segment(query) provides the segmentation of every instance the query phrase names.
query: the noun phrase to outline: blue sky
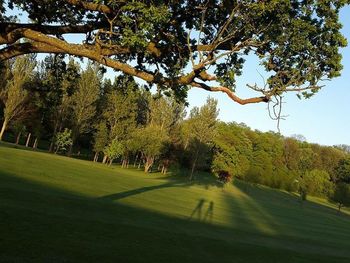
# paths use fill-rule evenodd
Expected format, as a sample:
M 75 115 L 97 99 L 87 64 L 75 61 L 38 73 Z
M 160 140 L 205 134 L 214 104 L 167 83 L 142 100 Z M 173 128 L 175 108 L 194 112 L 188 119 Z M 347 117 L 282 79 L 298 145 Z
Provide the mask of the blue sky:
M 327 145 L 346 144 L 350 145 L 350 55 L 350 6 L 341 10 L 340 17 L 343 27 L 342 32 L 348 40 L 349 46 L 341 50 L 344 68 L 341 77 L 337 78 L 325 83 L 326 86 L 317 94 L 310 99 L 306 100 L 299 100 L 295 94 L 288 94 L 285 98 L 285 103 L 283 107 L 283 114 L 289 116 L 280 123 L 280 130 L 283 135 L 288 136 L 295 134 L 301 134 L 305 136 L 308 142 L 312 142 Z M 234 121 L 239 123 L 243 122 L 253 129 L 257 129 L 263 131 L 267 131 L 271 130 L 277 132 L 277 123 L 269 117 L 266 104 L 262 103 L 242 106 L 229 99 L 225 94 L 215 93 L 210 93 L 206 91 L 194 88 L 189 91 L 188 98 L 190 108 L 203 105 L 209 95 L 217 99 L 220 110 L 219 119 L 228 122 Z M 255 57 L 250 56 L 247 60 L 243 72 L 245 73 L 238 79 L 237 94 L 242 97 L 247 97 L 251 95 L 245 86 L 248 83 L 252 84 L 256 83 L 261 84 L 262 80 L 258 72 L 264 74 Z M 75 42 L 79 38 L 67 36 L 67 40 Z M 108 70 L 108 77 L 113 78 L 114 74 L 112 70 Z M 28 20 L 24 14 L 21 18 L 22 21 Z
M 349 46 L 341 50 L 344 68 L 341 76 L 325 83 L 326 86 L 317 94 L 311 98 L 306 100 L 299 100 L 295 94 L 288 94 L 285 98 L 285 103 L 283 107 L 283 114 L 289 116 L 280 123 L 280 130 L 283 135 L 288 136 L 295 134 L 301 134 L 305 136 L 308 142 L 312 142 L 325 145 L 350 144 L 350 6 L 343 8 L 340 15 L 343 26 L 342 32 L 349 42 Z M 271 130 L 277 132 L 277 126 L 276 121 L 271 120 L 268 114 L 266 104 L 253 104 L 242 106 L 228 99 L 225 94 L 210 93 L 197 89 L 191 89 L 188 95 L 188 99 L 191 107 L 203 105 L 208 95 L 218 99 L 218 103 L 220 110 L 219 118 L 224 121 L 228 121 L 243 122 L 253 129 L 257 129 L 263 131 L 267 131 Z M 256 59 L 251 56 L 246 63 L 243 76 L 239 79 L 237 87 L 237 93 L 243 97 L 249 96 L 244 85 L 248 83 L 261 83 L 262 81 L 257 71 L 263 73 Z

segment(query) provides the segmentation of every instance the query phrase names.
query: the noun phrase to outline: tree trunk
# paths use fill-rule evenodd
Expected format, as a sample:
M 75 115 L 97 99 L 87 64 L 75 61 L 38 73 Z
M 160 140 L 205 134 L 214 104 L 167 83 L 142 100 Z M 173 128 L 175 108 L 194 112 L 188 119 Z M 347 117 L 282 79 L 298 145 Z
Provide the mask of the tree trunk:
M 50 143 L 49 150 L 47 151 L 52 152 L 53 152 L 54 145 L 53 138 L 52 141 Z
M 97 162 L 98 161 L 99 153 L 97 152 L 96 151 L 94 157 L 93 162 Z
M 125 158 L 123 158 L 122 161 L 122 168 L 126 168 L 127 166 L 127 162 Z
M 338 205 L 338 214 L 340 214 L 342 205 L 340 202 Z
M 143 158 L 142 154 L 139 159 L 138 169 L 140 169 L 141 168 L 142 156 Z
M 134 163 L 134 167 L 136 167 L 137 159 L 138 161 L 138 154 L 139 156 L 138 152 L 135 157 Z
M 194 176 L 194 172 L 196 163 L 194 162 L 193 162 L 191 170 L 191 172 L 189 180 L 192 181 Z
M 37 147 L 38 142 L 38 138 L 35 138 L 34 144 L 33 145 L 33 149 L 36 149 Z
M 68 153 L 67 151 L 67 156 L 69 156 L 69 158 L 72 154 L 73 150 L 73 143 L 72 143 L 69 148 Z
M 56 137 L 58 125 L 58 122 L 56 122 L 56 125 L 55 123 L 53 134 L 49 148 L 49 152 L 53 152 L 54 150 L 54 142 Z
M 107 155 L 104 155 L 102 163 L 105 164 L 107 161 L 107 157 L 108 159 Z
M 0 133 L 0 141 L 2 141 L 4 133 L 6 129 L 8 124 L 8 120 L 5 118 L 3 123 L 2 126 Z
M 110 159 L 109 162 L 109 166 L 111 166 L 113 162 L 113 159 Z
M 26 144 L 26 145 L 24 146 L 29 147 L 29 145 L 31 137 L 31 133 L 29 133 L 27 137 Z
M 190 181 L 192 181 L 194 177 L 194 173 L 196 165 L 197 159 L 198 159 L 198 155 L 199 151 L 197 151 L 195 157 L 195 158 L 193 162 L 190 176 Z
M 17 135 L 15 144 L 18 145 L 19 143 L 22 132 L 19 132 Z
M 154 160 L 154 157 L 146 157 L 146 161 L 144 169 L 145 174 L 146 173 L 148 173 L 153 164 Z
M 69 151 L 67 152 L 67 156 L 71 156 L 73 152 L 73 147 L 75 144 L 77 140 L 79 135 L 78 132 L 72 130 L 72 143 L 69 148 Z

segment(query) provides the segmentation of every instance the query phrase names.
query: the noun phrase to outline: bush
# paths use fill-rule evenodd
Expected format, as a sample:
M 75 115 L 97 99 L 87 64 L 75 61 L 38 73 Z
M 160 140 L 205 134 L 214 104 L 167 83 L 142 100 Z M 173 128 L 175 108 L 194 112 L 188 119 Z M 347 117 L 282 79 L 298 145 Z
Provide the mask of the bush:
M 66 128 L 65 128 L 63 132 L 61 132 L 57 133 L 55 140 L 55 143 L 56 149 L 55 153 L 67 151 L 69 147 L 73 144 L 73 139 L 72 141 L 71 135 L 72 131 Z
M 229 174 L 229 172 L 221 170 L 221 171 L 218 172 L 218 181 L 219 181 L 224 184 L 226 184 L 232 181 L 232 175 Z

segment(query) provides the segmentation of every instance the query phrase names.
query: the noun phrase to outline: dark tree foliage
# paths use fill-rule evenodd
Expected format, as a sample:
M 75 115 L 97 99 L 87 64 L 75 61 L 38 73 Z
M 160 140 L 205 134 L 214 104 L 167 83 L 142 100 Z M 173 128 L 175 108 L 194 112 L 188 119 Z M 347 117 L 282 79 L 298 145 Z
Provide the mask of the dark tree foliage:
M 333 201 L 337 202 L 339 211 L 340 213 L 341 208 L 344 206 L 349 206 L 350 204 L 350 185 L 345 183 L 338 183 L 335 188 L 335 189 L 334 193 L 332 197 Z
M 350 158 L 348 157 L 349 158 L 341 159 L 335 169 L 336 182 L 342 182 L 350 184 Z
M 64 53 L 88 58 L 127 74 L 156 85 L 164 92 L 171 90 L 179 98 L 185 98 L 189 86 L 216 92 L 224 92 L 233 100 L 241 104 L 264 102 L 269 102 L 275 99 L 279 100 L 285 92 L 294 91 L 307 99 L 321 88 L 319 82 L 325 78 L 329 79 L 339 75 L 342 68 L 339 48 L 346 46 L 346 41 L 340 32 L 339 11 L 350 0 L 279 0 L 257 1 L 253 0 L 161 0 L 157 1 L 145 0 L 126 1 L 122 0 L 27 0 L 0 1 L 0 46 L 0 60 L 5 60 L 25 53 Z M 236 95 L 236 79 L 242 72 L 245 54 L 255 54 L 269 73 L 265 86 L 247 85 L 259 95 L 251 98 L 243 99 Z M 28 24 L 13 22 L 15 18 L 4 15 L 4 10 L 9 11 L 15 7 L 27 13 L 32 22 Z M 64 36 L 68 34 L 86 34 L 83 43 L 70 43 Z M 214 79 L 218 84 L 211 84 Z

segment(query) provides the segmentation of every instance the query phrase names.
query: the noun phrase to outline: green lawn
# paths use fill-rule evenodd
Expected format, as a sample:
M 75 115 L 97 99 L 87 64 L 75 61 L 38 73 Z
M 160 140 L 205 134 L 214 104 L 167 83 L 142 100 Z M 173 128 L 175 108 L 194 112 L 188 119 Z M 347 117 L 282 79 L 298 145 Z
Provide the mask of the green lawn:
M 345 213 L 338 215 L 334 206 L 322 200 L 313 199 L 301 206 L 297 197 L 287 193 L 262 187 L 254 187 L 244 183 L 237 182 L 223 189 L 211 178 L 199 179 L 193 183 L 181 178 L 163 176 L 159 174 L 145 174 L 134 169 L 121 169 L 45 153 L 12 148 L 2 144 L 0 148 L 0 262 L 350 262 L 350 216 Z

